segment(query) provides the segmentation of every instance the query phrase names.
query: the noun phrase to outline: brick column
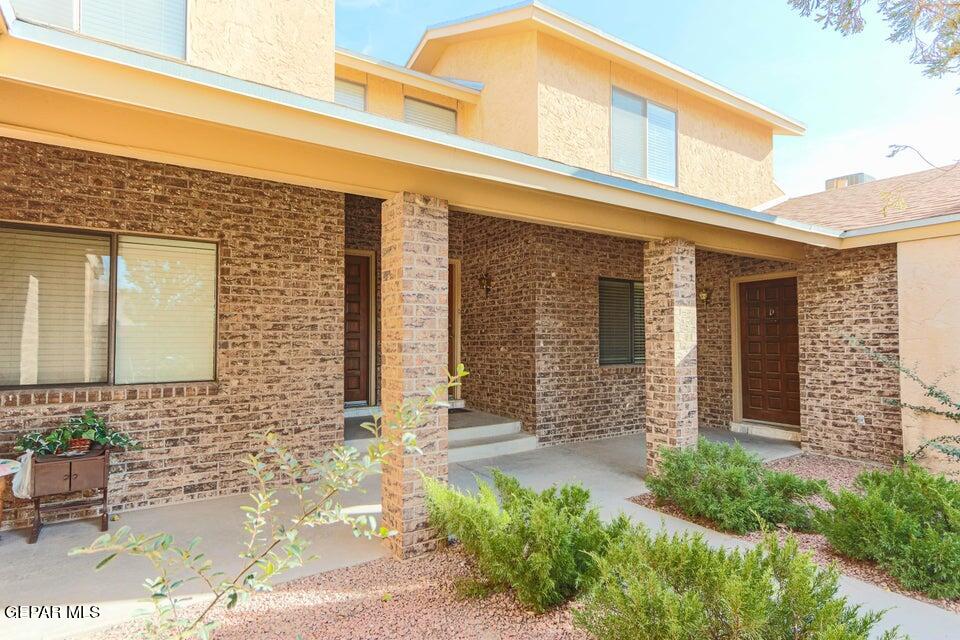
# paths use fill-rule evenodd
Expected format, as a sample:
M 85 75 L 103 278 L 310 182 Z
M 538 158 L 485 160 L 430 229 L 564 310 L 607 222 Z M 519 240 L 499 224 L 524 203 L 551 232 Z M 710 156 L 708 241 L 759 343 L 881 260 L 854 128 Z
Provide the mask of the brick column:
M 685 447 L 695 445 L 698 437 L 697 344 L 696 311 L 696 270 L 695 245 L 684 240 L 667 239 L 646 243 L 644 253 L 646 360 L 645 371 L 647 472 L 656 471 L 661 447 Z
M 403 191 L 383 203 L 381 221 L 381 279 L 382 406 L 388 417 L 403 399 L 419 395 L 446 381 L 447 358 L 448 268 L 448 210 L 446 201 Z M 396 450 L 382 466 L 382 524 L 399 534 L 385 541 L 396 557 L 404 558 L 436 549 L 438 537 L 428 526 L 422 483 L 418 471 L 434 477 L 447 479 L 447 413 L 440 409 L 431 421 L 417 432 L 421 455 L 408 455 Z

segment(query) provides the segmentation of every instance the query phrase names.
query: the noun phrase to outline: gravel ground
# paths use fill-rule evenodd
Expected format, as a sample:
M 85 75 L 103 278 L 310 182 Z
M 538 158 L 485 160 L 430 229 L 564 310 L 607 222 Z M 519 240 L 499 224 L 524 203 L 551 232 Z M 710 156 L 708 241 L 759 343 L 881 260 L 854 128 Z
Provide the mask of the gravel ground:
M 305 640 L 353 640 L 360 638 L 419 640 L 443 639 L 486 640 L 517 640 L 531 638 L 551 640 L 586 640 L 589 636 L 573 628 L 569 607 L 542 615 L 535 615 L 520 608 L 510 594 L 500 593 L 481 600 L 463 600 L 457 596 L 454 585 L 457 579 L 473 576 L 470 561 L 455 547 L 431 555 L 402 562 L 386 559 L 317 575 L 287 583 L 270 593 L 259 594 L 230 614 L 214 634 L 215 640 L 296 639 L 298 634 Z M 126 640 L 138 636 L 136 623 L 128 623 L 95 637 L 104 640 Z
M 824 566 L 834 564 L 842 573 L 877 585 L 885 589 L 956 612 L 960 614 L 960 600 L 935 600 L 904 588 L 874 563 L 850 559 L 836 554 L 823 535 L 816 533 L 795 533 L 793 533 L 802 549 L 811 553 L 815 562 Z M 803 454 L 767 463 L 767 467 L 779 471 L 789 472 L 804 478 L 825 480 L 832 490 L 852 487 L 856 478 L 862 471 L 879 468 L 876 464 L 813 455 Z M 648 493 L 630 499 L 633 503 L 711 528 L 717 529 L 709 520 L 689 517 L 673 504 L 657 505 L 653 495 Z M 753 542 L 759 541 L 762 536 L 758 531 L 742 536 L 730 533 L 728 535 Z M 789 535 L 787 531 L 781 530 L 776 532 L 782 539 Z M 816 502 L 821 507 L 827 506 L 823 500 L 818 498 Z

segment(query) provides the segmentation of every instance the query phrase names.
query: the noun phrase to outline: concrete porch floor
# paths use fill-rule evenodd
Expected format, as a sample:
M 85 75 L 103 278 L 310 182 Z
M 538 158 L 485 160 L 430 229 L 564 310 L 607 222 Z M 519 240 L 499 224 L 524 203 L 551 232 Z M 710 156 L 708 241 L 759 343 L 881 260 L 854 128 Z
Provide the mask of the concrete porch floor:
M 99 558 L 92 556 L 67 557 L 69 549 L 87 544 L 100 535 L 93 520 L 53 525 L 45 528 L 37 545 L 27 545 L 25 531 L 5 532 L 0 541 L 0 608 L 13 605 L 98 604 L 102 615 L 94 620 L 3 620 L 2 638 L 46 639 L 79 637 L 132 616 L 137 610 L 144 610 L 142 580 L 154 574 L 148 562 L 125 558 L 117 559 L 101 572 L 92 571 Z M 562 482 L 579 482 L 589 489 L 605 518 L 623 512 L 653 528 L 700 531 L 715 544 L 729 546 L 745 545 L 741 541 L 629 503 L 628 498 L 647 491 L 642 479 L 645 444 L 643 434 L 542 448 L 534 451 L 450 465 L 450 481 L 462 488 L 474 490 L 478 478 L 489 479 L 491 466 L 518 477 L 524 484 L 540 489 Z M 242 515 L 239 507 L 248 501 L 243 495 L 122 514 L 121 522 L 110 523 L 112 530 L 126 524 L 136 533 L 169 532 L 182 542 L 198 536 L 204 541 L 201 545 L 219 568 L 238 570 Z M 915 639 L 947 639 L 960 623 L 960 616 L 844 576 L 842 586 L 849 598 L 871 609 L 889 609 L 884 626 L 898 625 Z M 285 580 L 368 561 L 387 555 L 378 541 L 356 540 L 346 527 L 334 526 L 305 533 L 315 542 L 310 550 L 321 558 L 308 567 L 286 574 Z M 798 454 L 796 444 L 706 429 L 700 432 L 712 441 L 739 441 L 766 460 Z M 379 476 L 372 476 L 365 481 L 364 492 L 356 491 L 343 496 L 344 504 L 362 513 L 379 514 Z M 186 587 L 183 594 L 200 593 L 199 587 Z

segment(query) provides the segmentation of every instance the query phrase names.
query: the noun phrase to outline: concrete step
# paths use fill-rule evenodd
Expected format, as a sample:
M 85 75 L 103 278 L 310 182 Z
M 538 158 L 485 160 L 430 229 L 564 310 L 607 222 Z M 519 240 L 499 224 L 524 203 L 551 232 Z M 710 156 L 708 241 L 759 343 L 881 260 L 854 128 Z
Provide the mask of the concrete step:
M 530 434 L 520 432 L 511 434 L 454 441 L 449 443 L 448 457 L 449 463 L 463 462 L 530 451 L 536 449 L 538 444 L 538 438 Z
M 504 436 L 520 433 L 522 424 L 518 421 L 510 421 L 499 423 L 469 427 L 451 428 L 448 432 L 449 441 L 452 447 L 454 442 L 462 442 L 467 440 L 471 440 Z

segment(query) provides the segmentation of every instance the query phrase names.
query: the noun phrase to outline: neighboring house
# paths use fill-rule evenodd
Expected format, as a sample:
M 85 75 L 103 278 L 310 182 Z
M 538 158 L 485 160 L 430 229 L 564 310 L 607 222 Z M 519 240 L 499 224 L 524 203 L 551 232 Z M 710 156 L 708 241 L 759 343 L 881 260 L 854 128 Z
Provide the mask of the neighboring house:
M 519 421 L 528 437 L 552 444 L 646 431 L 649 467 L 657 465 L 660 447 L 692 445 L 700 425 L 758 432 L 799 441 L 809 452 L 888 461 L 940 426 L 919 421 L 884 400 L 916 398 L 916 389 L 847 343 L 852 336 L 935 377 L 957 359 L 957 284 L 960 194 L 955 176 L 911 186 L 895 208 L 876 205 L 877 182 L 783 202 L 772 171 L 773 135 L 802 135 L 803 125 L 674 65 L 533 2 L 429 29 L 405 68 L 334 47 L 334 2 L 148 1 L 119 21 L 117 1 L 0 0 L 0 405 L 0 444 L 89 408 L 144 442 L 145 450 L 118 456 L 112 470 L 112 508 L 122 510 L 235 493 L 249 485 L 237 458 L 256 447 L 251 435 L 272 428 L 303 452 L 319 454 L 344 439 L 344 416 L 395 403 L 443 379 L 442 371 L 461 360 L 472 373 L 456 395 L 467 406 Z M 398 458 L 383 468 L 384 521 L 402 534 L 390 541 L 399 554 L 431 547 L 414 466 L 445 476 L 448 457 L 447 414 L 420 433 L 424 456 Z M 16 526 L 29 521 L 25 510 L 9 520 Z

